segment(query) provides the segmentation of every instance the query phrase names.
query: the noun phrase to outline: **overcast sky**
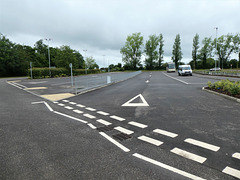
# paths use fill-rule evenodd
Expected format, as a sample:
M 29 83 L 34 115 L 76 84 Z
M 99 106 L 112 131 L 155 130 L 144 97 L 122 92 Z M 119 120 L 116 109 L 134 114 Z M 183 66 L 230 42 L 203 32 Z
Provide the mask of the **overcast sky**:
M 239 13 L 240 7 L 240 0 L 0 0 L 0 33 L 7 36 L 13 42 L 26 45 L 34 46 L 35 42 L 43 38 L 51 38 L 50 46 L 55 47 L 59 47 L 62 45 L 67 45 L 76 50 L 85 56 L 84 49 L 87 49 L 87 56 L 92 56 L 100 66 L 107 66 L 108 62 L 112 64 L 122 63 L 122 57 L 120 53 L 120 48 L 124 46 L 127 36 L 136 32 L 140 32 L 144 37 L 144 44 L 148 39 L 149 35 L 162 33 L 164 40 L 164 58 L 165 62 L 171 61 L 173 43 L 176 36 L 179 33 L 181 37 L 181 44 L 183 55 L 183 60 L 186 64 L 191 60 L 192 42 L 194 35 L 198 33 L 201 41 L 205 37 L 216 37 L 216 31 L 213 27 L 218 27 L 218 36 L 230 33 L 236 34 L 240 32 L 240 17 Z

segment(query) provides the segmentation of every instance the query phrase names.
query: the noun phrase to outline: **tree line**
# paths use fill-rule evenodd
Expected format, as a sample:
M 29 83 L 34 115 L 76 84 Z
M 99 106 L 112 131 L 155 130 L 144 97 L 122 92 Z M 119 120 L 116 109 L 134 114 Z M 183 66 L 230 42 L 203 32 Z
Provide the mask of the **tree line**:
M 214 67 L 215 62 L 214 55 L 216 54 L 216 58 L 221 67 L 229 67 L 230 62 L 236 68 L 240 63 L 240 34 L 232 35 L 234 34 L 223 35 L 218 38 L 213 39 L 211 38 L 204 38 L 201 43 L 201 48 L 200 45 L 199 34 L 196 34 L 193 39 L 192 60 L 189 64 L 195 69 L 205 69 Z M 134 33 L 131 35 L 127 36 L 125 44 L 120 50 L 120 52 L 122 55 L 122 60 L 125 64 L 124 67 L 128 67 L 130 69 L 142 69 L 141 58 L 143 54 L 145 57 L 144 61 L 146 69 L 152 70 L 155 69 L 164 69 L 166 64 L 163 64 L 164 46 L 164 40 L 162 34 L 158 35 L 150 35 L 148 40 L 144 43 L 143 36 L 139 33 Z M 177 34 L 174 42 L 172 51 L 172 55 L 171 60 L 175 63 L 176 67 L 180 64 L 184 64 L 181 62 L 183 55 L 181 48 L 181 39 L 180 34 Z M 234 59 L 230 61 L 230 56 L 234 53 L 238 53 L 239 62 Z

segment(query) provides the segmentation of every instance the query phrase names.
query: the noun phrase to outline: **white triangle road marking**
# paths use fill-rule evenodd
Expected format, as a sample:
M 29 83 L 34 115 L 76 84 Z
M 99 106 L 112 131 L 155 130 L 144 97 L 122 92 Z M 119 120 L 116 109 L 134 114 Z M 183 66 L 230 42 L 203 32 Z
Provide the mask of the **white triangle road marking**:
M 128 101 L 121 106 L 129 106 L 133 107 L 142 106 L 149 106 L 149 105 L 141 94 L 138 95 Z M 133 101 L 138 98 L 139 96 L 142 101 L 142 103 L 130 103 Z

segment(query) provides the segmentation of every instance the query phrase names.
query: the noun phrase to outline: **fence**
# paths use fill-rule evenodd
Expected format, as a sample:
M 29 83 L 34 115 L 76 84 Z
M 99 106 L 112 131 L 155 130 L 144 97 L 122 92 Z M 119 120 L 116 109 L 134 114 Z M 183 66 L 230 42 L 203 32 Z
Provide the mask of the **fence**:
M 112 73 L 98 74 L 83 76 L 79 76 L 74 78 L 75 92 L 77 94 L 82 92 L 87 91 L 91 89 L 103 86 L 114 83 L 122 81 L 133 77 L 141 73 L 141 71 L 138 71 L 134 72 L 124 72 Z
M 232 72 L 228 72 L 214 71 L 196 71 L 195 73 L 207 75 L 220 76 L 225 76 L 236 77 L 240 77 L 240 71 Z

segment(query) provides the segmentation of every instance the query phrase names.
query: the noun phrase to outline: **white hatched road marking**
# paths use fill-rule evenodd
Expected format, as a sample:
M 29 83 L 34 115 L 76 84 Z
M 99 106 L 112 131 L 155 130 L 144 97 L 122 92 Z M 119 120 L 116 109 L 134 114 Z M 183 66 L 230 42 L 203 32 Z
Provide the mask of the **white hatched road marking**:
M 240 153 L 235 153 L 231 156 L 234 158 L 240 159 Z
M 95 116 L 88 114 L 84 114 L 82 115 L 88 118 L 92 119 L 97 118 Z
M 61 100 L 64 102 L 69 102 L 69 100 Z
M 175 148 L 170 151 L 176 154 L 191 160 L 201 163 L 205 162 L 207 159 L 207 158 L 201 156 L 185 151 L 178 148 Z
M 75 105 L 82 108 L 86 107 L 86 106 L 79 104 Z
M 149 127 L 147 125 L 136 122 L 132 121 L 130 122 L 127 123 L 129 124 L 140 128 L 144 128 Z
M 121 132 L 129 135 L 134 133 L 135 132 L 121 127 L 119 126 L 117 127 L 116 127 L 113 129 L 120 131 Z
M 62 106 L 66 106 L 64 104 L 60 103 L 57 105 Z
M 213 151 L 215 151 L 215 152 L 219 150 L 220 148 L 220 147 L 213 145 L 203 142 L 193 139 L 189 138 L 187 139 L 186 139 L 183 141 L 200 147 Z
M 196 180 L 204 180 L 203 178 L 199 177 L 184 171 L 178 169 L 168 165 L 164 164 L 160 162 L 147 157 L 139 154 L 138 153 L 134 153 L 133 156 L 148 162 L 158 166 L 160 167 L 168 170 L 181 175 L 188 178 Z
M 147 142 L 154 145 L 159 146 L 162 144 L 163 144 L 163 142 L 149 137 L 145 136 L 141 136 L 137 138 L 143 141 Z
M 96 129 L 96 128 L 93 124 L 89 123 L 88 122 L 88 126 L 92 128 L 92 129 Z
M 240 179 L 240 170 L 235 169 L 227 166 L 222 172 L 235 177 Z
M 114 115 L 112 116 L 110 116 L 110 118 L 120 121 L 124 121 L 125 119 Z
M 53 102 L 54 104 L 58 104 L 60 102 L 55 102 L 57 101 Z
M 129 152 L 131 150 L 127 148 L 112 138 L 106 134 L 102 132 L 100 132 L 101 135 L 114 144 L 125 152 Z
M 74 105 L 78 103 L 73 102 L 69 102 L 69 104 L 70 104 Z
M 153 132 L 161 134 L 169 137 L 174 138 L 178 136 L 179 135 L 168 131 L 167 131 L 159 129 L 155 129 L 154 131 L 153 129 Z
M 72 111 L 75 111 L 73 112 L 80 114 L 84 112 L 76 109 Z
M 107 126 L 113 124 L 109 122 L 101 119 L 100 119 L 96 121 Z
M 63 107 L 70 110 L 75 109 L 69 106 L 65 106 L 67 107 Z
M 63 116 L 69 118 L 83 123 L 87 123 L 87 121 L 82 120 L 68 115 L 55 111 L 52 111 L 55 113 Z
M 89 107 L 87 107 L 86 110 L 92 111 L 96 111 L 96 109 Z
M 97 113 L 105 116 L 109 115 L 110 114 L 102 111 L 98 111 Z

